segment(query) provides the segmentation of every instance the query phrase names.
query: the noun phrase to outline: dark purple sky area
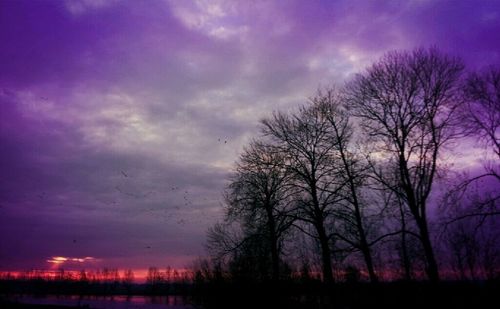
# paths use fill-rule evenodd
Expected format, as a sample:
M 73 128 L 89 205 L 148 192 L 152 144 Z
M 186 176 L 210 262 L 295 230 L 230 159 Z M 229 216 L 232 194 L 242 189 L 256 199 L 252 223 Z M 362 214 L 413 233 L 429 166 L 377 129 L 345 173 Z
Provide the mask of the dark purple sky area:
M 75 258 L 61 263 L 68 267 L 110 267 L 144 269 L 151 265 L 182 267 L 198 256 L 204 255 L 205 230 L 221 217 L 221 194 L 228 174 L 243 145 L 257 133 L 258 120 L 276 110 L 291 110 L 314 93 L 318 86 L 342 82 L 389 50 L 435 45 L 444 51 L 461 55 L 471 69 L 500 61 L 500 1 L 154 1 L 86 0 L 15 1 L 1 0 L 0 5 L 0 270 L 19 270 L 51 267 L 50 258 L 57 256 Z

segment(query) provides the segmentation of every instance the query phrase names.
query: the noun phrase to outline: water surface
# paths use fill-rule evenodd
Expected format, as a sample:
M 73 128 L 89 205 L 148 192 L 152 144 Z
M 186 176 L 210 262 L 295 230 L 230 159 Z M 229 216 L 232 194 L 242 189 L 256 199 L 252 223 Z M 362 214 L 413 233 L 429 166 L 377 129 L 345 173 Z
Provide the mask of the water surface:
M 159 308 L 174 309 L 193 309 L 194 307 L 188 304 L 182 296 L 98 296 L 90 296 L 66 295 L 64 296 L 48 295 L 43 297 L 27 296 L 19 296 L 13 297 L 10 299 L 21 303 L 30 304 L 55 305 L 72 306 L 78 306 L 91 308 L 114 309 L 127 309 L 138 308 L 155 309 Z

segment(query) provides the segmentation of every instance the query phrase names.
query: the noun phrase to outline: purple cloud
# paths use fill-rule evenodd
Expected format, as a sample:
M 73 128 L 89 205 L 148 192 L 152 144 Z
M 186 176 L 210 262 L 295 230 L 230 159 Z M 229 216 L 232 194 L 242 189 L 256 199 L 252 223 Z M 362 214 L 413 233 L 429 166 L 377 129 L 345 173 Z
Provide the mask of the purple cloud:
M 471 68 L 500 62 L 500 44 L 496 37 L 500 30 L 500 6 L 497 2 L 441 1 L 318 1 L 314 2 L 154 1 L 82 1 L 2 1 L 0 6 L 0 165 L 2 172 L 0 178 L 0 269 L 44 268 L 52 257 L 95 257 L 97 267 L 144 268 L 151 265 L 182 267 L 198 255 L 202 255 L 206 228 L 221 217 L 220 201 L 226 178 L 243 145 L 257 133 L 257 120 L 277 109 L 289 110 L 304 102 L 318 86 L 342 82 L 389 50 L 432 45 L 463 57 Z

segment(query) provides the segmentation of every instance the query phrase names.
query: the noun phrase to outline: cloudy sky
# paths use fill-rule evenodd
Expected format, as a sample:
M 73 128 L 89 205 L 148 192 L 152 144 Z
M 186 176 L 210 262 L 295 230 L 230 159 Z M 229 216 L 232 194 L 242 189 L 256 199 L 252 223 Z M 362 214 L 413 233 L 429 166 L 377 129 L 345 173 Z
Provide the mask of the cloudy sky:
M 64 262 L 66 267 L 109 267 L 143 269 L 151 265 L 182 267 L 198 256 L 204 255 L 205 230 L 221 217 L 221 194 L 232 165 L 245 143 L 257 133 L 258 120 L 276 110 L 289 110 L 304 102 L 318 87 L 341 83 L 389 50 L 435 45 L 442 50 L 463 57 L 469 68 L 478 68 L 491 63 L 500 63 L 500 1 L 168 1 L 72 0 L 22 1 L 4 0 L 0 5 L 0 270 L 18 270 L 53 267 L 53 256 L 74 258 Z

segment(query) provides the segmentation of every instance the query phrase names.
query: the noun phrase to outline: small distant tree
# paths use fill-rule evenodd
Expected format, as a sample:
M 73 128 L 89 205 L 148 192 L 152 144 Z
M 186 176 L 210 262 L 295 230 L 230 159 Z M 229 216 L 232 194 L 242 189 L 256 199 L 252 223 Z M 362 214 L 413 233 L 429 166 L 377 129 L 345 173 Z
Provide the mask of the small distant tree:
M 128 284 L 133 284 L 135 277 L 134 273 L 131 269 L 127 269 L 129 270 L 124 271 L 122 278 L 122 282 Z
M 112 269 L 111 272 L 112 281 L 115 283 L 119 283 L 120 281 L 120 277 L 118 269 L 114 268 L 116 269 Z
M 88 278 L 87 273 L 85 270 L 82 270 L 79 272 L 78 279 L 80 282 L 88 282 Z
M 455 272 L 459 274 L 461 280 L 473 279 L 472 280 L 477 279 L 476 269 L 477 269 L 479 245 L 476 239 L 475 231 L 469 226 L 464 225 L 468 222 L 461 222 L 454 225 L 446 232 L 446 240 L 447 248 L 450 253 L 451 263 L 450 263 Z
M 149 267 L 147 272 L 146 281 L 150 292 L 154 293 L 158 292 L 158 290 L 163 282 L 163 279 L 161 273 L 157 267 Z
M 127 292 L 127 293 L 129 296 L 132 292 L 132 286 L 134 282 L 135 278 L 135 276 L 132 270 L 131 269 L 127 269 L 129 270 L 124 271 L 122 278 L 122 284 Z
M 107 268 L 103 268 L 101 272 L 101 278 L 104 283 L 109 283 L 109 282 L 111 279 L 111 273 L 109 269 Z
M 345 268 L 344 278 L 347 283 L 355 283 L 359 282 L 360 278 L 360 273 L 359 269 L 356 266 L 350 265 Z

